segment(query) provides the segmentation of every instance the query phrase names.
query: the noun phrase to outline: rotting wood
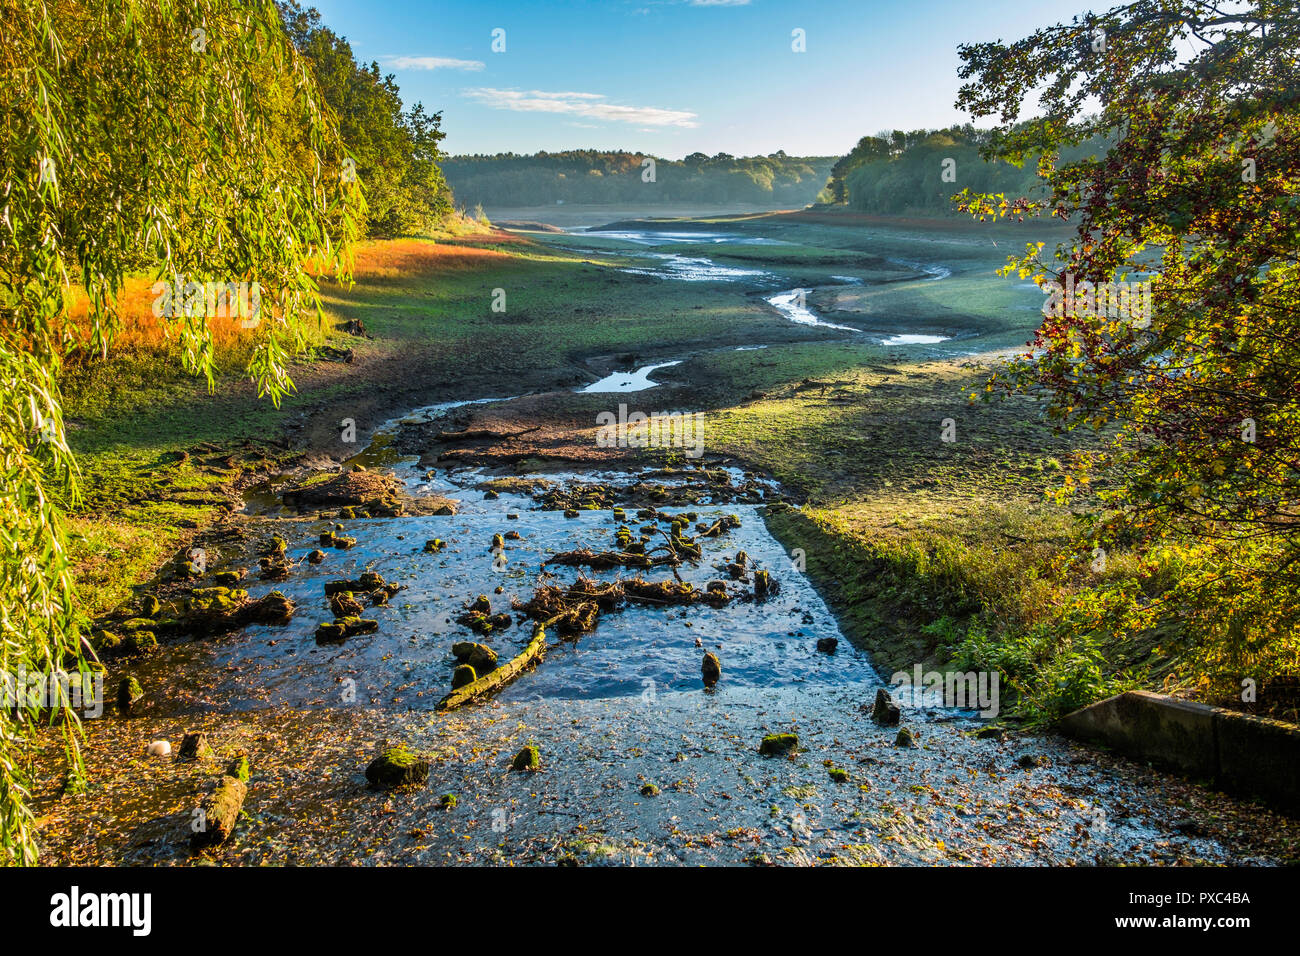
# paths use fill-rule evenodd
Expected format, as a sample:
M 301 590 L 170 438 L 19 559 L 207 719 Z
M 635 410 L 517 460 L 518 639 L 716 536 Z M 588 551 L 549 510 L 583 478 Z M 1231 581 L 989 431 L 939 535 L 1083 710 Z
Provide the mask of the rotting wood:
M 488 697 L 505 687 L 525 670 L 539 662 L 546 652 L 546 629 L 558 620 L 558 615 L 535 625 L 530 641 L 524 649 L 507 663 L 478 678 L 471 683 L 454 690 L 439 701 L 436 710 L 449 711 Z

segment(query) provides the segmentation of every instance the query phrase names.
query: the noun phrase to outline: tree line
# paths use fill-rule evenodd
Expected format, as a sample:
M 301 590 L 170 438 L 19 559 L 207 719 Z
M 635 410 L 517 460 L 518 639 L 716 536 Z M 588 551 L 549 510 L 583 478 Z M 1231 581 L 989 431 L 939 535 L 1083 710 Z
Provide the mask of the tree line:
M 559 203 L 634 203 L 647 205 L 688 202 L 802 206 L 814 202 L 822 191 L 834 161 L 834 157 L 791 157 L 780 151 L 767 156 L 737 157 L 723 152 L 710 157 L 697 151 L 677 161 L 630 151 L 589 149 L 529 154 L 461 155 L 444 159 L 443 171 L 459 202 L 467 207 L 544 206 Z

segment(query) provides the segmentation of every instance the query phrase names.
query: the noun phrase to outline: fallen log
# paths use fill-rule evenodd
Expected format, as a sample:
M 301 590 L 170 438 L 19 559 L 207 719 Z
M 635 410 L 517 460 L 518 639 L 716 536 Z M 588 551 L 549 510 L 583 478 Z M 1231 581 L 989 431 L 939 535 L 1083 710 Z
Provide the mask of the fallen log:
M 471 683 L 454 690 L 439 701 L 437 711 L 449 711 L 488 697 L 500 690 L 515 679 L 525 670 L 539 662 L 543 658 L 546 648 L 546 630 L 557 618 L 551 618 L 535 625 L 528 645 L 517 655 L 507 663 L 476 679 Z

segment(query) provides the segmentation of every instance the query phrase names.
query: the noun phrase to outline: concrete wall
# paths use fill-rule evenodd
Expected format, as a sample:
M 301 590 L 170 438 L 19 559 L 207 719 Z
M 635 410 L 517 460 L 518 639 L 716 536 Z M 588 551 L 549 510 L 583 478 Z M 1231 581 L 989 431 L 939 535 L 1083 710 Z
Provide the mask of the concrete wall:
M 1300 727 L 1293 725 L 1143 691 L 1131 691 L 1090 705 L 1063 717 L 1057 728 L 1069 736 L 1104 745 L 1129 756 L 1144 759 L 1191 777 L 1205 780 L 1224 790 L 1260 797 L 1291 814 L 1300 815 Z

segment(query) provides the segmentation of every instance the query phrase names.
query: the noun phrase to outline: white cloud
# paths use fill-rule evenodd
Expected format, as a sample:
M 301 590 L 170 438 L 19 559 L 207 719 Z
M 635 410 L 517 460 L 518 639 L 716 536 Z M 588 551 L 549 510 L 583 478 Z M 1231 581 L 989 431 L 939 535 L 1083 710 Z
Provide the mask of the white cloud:
M 490 88 L 472 88 L 462 93 L 468 98 L 494 109 L 576 115 L 589 119 L 633 123 L 651 127 L 675 126 L 689 128 L 698 127 L 697 114 L 687 111 L 651 107 L 625 106 L 607 102 L 605 95 L 582 92 L 562 92 L 505 90 Z
M 481 61 L 429 56 L 388 56 L 381 58 L 386 65 L 397 70 L 431 70 L 446 69 L 472 71 L 482 71 L 486 65 Z

